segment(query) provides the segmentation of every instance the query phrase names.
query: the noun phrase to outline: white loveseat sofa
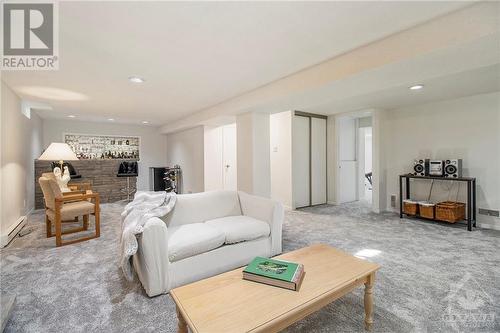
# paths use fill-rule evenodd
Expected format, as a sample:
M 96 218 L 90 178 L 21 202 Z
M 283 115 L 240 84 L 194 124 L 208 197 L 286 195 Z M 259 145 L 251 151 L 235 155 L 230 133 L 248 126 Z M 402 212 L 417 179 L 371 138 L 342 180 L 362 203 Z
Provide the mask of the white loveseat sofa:
M 213 191 L 193 194 L 178 195 L 176 204 L 172 212 L 162 219 L 154 218 L 148 220 L 138 241 L 139 247 L 133 258 L 133 265 L 144 288 L 149 297 L 165 293 L 176 287 L 246 265 L 256 256 L 273 256 L 282 252 L 282 227 L 284 212 L 282 205 L 276 201 L 235 191 Z

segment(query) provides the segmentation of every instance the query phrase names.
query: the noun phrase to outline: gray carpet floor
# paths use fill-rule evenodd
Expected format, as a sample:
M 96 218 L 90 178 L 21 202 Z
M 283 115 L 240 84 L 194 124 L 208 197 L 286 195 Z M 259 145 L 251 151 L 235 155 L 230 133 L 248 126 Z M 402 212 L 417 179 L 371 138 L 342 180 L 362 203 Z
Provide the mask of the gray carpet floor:
M 341 206 L 320 206 L 287 213 L 284 228 L 284 250 L 288 251 L 315 243 L 326 243 L 372 261 L 379 263 L 382 267 L 377 276 L 375 291 L 374 332 L 500 332 L 500 232 L 480 229 L 468 233 L 464 228 L 400 218 L 392 213 L 374 214 L 362 204 L 349 204 Z M 16 238 L 7 248 L 0 250 L 0 288 L 2 293 L 16 294 L 18 298 L 5 332 L 176 332 L 175 306 L 169 295 L 147 298 L 139 283 L 125 282 L 118 266 L 119 214 L 123 206 L 119 204 L 102 205 L 102 238 L 56 249 L 54 239 L 45 239 L 43 212 L 38 211 L 30 216 L 29 227 L 34 229 L 31 234 Z M 363 290 L 360 288 L 288 328 L 286 332 L 363 332 Z

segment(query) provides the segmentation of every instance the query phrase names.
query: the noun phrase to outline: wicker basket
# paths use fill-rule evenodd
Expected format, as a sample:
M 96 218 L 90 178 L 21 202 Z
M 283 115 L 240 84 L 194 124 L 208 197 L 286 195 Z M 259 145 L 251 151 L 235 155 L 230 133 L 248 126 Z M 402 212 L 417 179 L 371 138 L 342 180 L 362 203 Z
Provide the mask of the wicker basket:
M 417 215 L 418 211 L 418 203 L 415 201 L 409 199 L 405 199 L 404 201 L 403 199 L 403 212 L 408 215 Z
M 444 201 L 446 202 L 441 202 L 436 205 L 436 219 L 441 221 L 445 221 L 450 223 L 454 223 L 465 219 L 465 204 L 460 202 Z
M 435 204 L 428 202 L 419 202 L 419 215 L 424 218 L 430 219 L 434 219 L 435 217 Z

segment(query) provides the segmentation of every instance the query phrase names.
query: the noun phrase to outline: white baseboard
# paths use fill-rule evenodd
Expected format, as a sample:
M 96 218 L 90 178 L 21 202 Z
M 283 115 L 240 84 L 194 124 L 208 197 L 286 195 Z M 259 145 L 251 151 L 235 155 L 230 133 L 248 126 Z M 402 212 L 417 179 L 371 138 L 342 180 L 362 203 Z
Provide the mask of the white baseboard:
M 477 226 L 483 229 L 487 229 L 498 230 L 500 231 L 500 224 L 490 223 L 483 223 L 477 222 Z
M 10 227 L 9 227 L 7 231 L 0 236 L 0 247 L 2 248 L 8 245 L 12 240 L 25 225 L 26 225 L 27 221 L 27 217 L 31 211 L 24 216 L 22 216 Z

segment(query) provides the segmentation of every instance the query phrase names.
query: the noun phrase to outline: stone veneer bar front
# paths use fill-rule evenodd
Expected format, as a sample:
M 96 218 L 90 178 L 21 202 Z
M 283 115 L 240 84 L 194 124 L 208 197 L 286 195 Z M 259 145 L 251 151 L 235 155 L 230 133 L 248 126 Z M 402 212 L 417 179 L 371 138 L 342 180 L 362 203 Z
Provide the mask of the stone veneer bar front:
M 83 177 L 76 179 L 72 179 L 69 184 L 74 183 L 83 182 L 91 184 L 93 192 L 99 193 L 101 203 L 107 203 L 114 202 L 126 199 L 127 196 L 124 190 L 127 185 L 127 177 L 117 177 L 117 175 L 120 163 L 124 161 L 135 161 L 129 159 L 125 160 L 119 159 L 95 159 L 89 160 L 70 161 L 77 173 Z M 43 173 L 48 172 L 52 172 L 51 167 L 52 162 L 48 161 L 35 160 L 35 209 L 44 208 L 43 194 L 39 185 L 38 180 Z M 130 185 L 131 189 L 136 189 L 137 177 L 130 177 Z

